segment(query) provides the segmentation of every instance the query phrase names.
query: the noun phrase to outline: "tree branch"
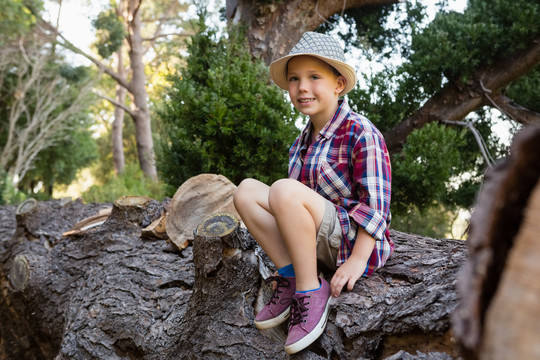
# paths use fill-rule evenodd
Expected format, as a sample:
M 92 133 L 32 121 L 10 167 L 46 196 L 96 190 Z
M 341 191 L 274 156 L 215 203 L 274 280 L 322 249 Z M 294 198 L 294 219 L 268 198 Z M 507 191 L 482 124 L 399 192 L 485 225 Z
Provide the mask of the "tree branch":
M 472 132 L 475 139 L 477 143 L 481 153 L 489 168 L 493 167 L 495 162 L 488 149 L 487 146 L 480 133 L 474 126 L 472 122 L 456 121 L 443 120 L 442 122 L 448 124 L 453 125 L 457 125 L 466 127 Z
M 60 45 L 86 58 L 96 65 L 99 69 L 113 78 L 117 82 L 131 92 L 130 83 L 126 79 L 122 77 L 116 72 L 98 59 L 80 49 L 72 43 L 55 28 L 49 23 L 37 15 L 36 15 L 41 23 L 39 24 L 44 30 L 49 31 L 62 40 L 63 41 L 57 41 Z
M 263 59 L 268 65 L 274 59 L 284 55 L 291 49 L 305 31 L 312 31 L 334 14 L 340 14 L 347 10 L 373 5 L 390 5 L 404 1 L 402 0 L 346 0 L 332 1 L 304 0 L 272 2 L 263 2 L 247 0 L 237 0 L 235 1 L 227 1 L 227 19 L 233 23 L 237 23 L 243 20 L 248 21 L 248 41 L 250 45 L 250 52 L 253 57 Z M 280 36 L 286 31 L 287 36 Z M 313 15 L 316 10 L 316 16 Z
M 158 39 L 160 38 L 164 38 L 169 36 L 186 37 L 190 37 L 194 34 L 190 33 L 186 33 L 184 34 L 178 33 L 162 33 L 158 34 L 154 34 L 154 36 L 150 37 L 143 37 L 142 40 L 144 41 L 148 41 L 153 42 Z
M 506 114 L 517 122 L 521 124 L 525 125 L 537 122 L 540 122 L 540 113 L 535 112 L 520 105 L 512 101 L 512 100 L 501 93 L 493 97 L 493 101 L 502 112 Z
M 113 105 L 121 108 L 125 111 L 131 116 L 132 116 L 133 118 L 134 114 L 133 110 L 125 105 L 125 104 L 118 101 L 117 100 L 105 95 L 94 91 L 94 95 L 95 94 L 101 98 L 109 102 Z
M 462 119 L 471 112 L 488 103 L 480 83 L 484 84 L 485 88 L 490 89 L 492 94 L 498 94 L 505 86 L 526 73 L 540 63 L 540 38 L 535 38 L 527 48 L 501 59 L 490 66 L 486 65 L 476 70 L 471 81 L 465 84 L 450 82 L 438 93 L 431 98 L 418 110 L 411 116 L 393 128 L 384 133 L 388 149 L 392 153 L 400 152 L 407 137 L 413 130 L 418 129 L 430 122 L 435 121 L 449 120 L 454 121 Z

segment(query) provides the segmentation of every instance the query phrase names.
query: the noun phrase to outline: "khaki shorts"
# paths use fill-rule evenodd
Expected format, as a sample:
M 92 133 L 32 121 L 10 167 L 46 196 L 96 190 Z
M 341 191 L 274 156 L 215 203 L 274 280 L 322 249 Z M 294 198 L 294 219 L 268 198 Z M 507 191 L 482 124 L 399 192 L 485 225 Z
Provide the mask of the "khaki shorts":
M 338 251 L 341 245 L 343 235 L 337 210 L 333 203 L 325 199 L 326 201 L 325 212 L 318 232 L 316 241 L 317 243 L 317 260 L 320 262 L 330 270 L 334 270 L 337 269 L 336 263 Z

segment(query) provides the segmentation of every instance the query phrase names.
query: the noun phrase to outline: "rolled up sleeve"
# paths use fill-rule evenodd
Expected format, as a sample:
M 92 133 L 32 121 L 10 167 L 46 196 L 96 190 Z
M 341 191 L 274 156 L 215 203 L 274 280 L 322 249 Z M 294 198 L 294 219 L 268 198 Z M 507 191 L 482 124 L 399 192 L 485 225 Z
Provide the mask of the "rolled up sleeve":
M 353 173 L 354 181 L 357 185 L 357 190 L 360 202 L 349 211 L 349 215 L 356 223 L 367 231 L 372 236 L 377 240 L 382 240 L 385 234 L 390 221 L 391 179 L 391 166 L 389 154 L 384 141 L 379 134 L 365 131 L 359 138 L 355 145 L 353 153 Z

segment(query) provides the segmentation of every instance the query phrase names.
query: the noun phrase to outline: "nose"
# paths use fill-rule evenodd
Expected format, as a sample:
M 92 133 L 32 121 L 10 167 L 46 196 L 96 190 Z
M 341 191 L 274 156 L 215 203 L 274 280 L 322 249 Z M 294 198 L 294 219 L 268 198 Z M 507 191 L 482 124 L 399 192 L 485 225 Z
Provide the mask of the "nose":
M 300 79 L 299 82 L 299 91 L 303 92 L 307 91 L 308 87 L 308 81 L 305 79 Z

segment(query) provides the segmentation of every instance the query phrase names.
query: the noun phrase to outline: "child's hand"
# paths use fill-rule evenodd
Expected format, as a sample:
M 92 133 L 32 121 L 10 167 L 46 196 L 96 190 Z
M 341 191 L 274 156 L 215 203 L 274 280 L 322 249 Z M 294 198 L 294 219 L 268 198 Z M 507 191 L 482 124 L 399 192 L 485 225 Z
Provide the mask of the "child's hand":
M 347 290 L 350 291 L 353 289 L 356 282 L 362 275 L 365 269 L 366 265 L 366 261 L 359 260 L 353 257 L 349 257 L 349 259 L 338 268 L 335 273 L 331 280 L 330 284 L 331 290 L 331 295 L 334 297 L 338 297 L 340 294 L 344 286 L 347 285 Z

